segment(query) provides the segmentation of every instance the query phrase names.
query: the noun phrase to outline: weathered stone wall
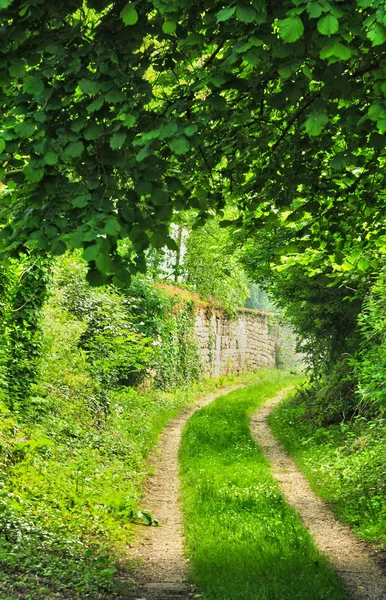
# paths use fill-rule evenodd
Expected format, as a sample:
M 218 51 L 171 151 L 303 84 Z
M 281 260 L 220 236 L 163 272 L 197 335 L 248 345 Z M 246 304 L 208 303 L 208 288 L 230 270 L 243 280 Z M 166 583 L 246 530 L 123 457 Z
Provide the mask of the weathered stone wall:
M 293 337 L 288 329 L 280 325 L 275 317 L 262 312 L 245 309 L 238 310 L 236 316 L 233 320 L 224 312 L 207 308 L 200 308 L 196 316 L 195 331 L 202 363 L 204 375 L 210 377 L 216 377 L 227 374 L 239 373 L 263 367 L 270 367 L 289 365 L 296 360 L 294 355 L 295 347 Z

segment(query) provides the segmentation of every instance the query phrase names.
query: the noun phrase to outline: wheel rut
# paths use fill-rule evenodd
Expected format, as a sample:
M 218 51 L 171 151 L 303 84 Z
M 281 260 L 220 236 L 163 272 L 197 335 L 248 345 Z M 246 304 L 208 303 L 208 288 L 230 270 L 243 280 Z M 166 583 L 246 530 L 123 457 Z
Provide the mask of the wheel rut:
M 142 527 L 131 547 L 131 555 L 135 564 L 134 587 L 124 600 L 188 600 L 194 597 L 195 591 L 188 581 L 188 563 L 184 555 L 183 538 L 183 521 L 179 498 L 180 493 L 178 451 L 184 426 L 193 414 L 219 397 L 244 386 L 240 385 L 223 389 L 199 399 L 195 405 L 184 410 L 166 427 L 150 460 L 155 474 L 148 479 L 142 506 L 150 511 L 159 522 L 159 527 Z M 268 425 L 268 418 L 272 410 L 284 397 L 289 390 L 283 390 L 257 410 L 251 417 L 251 431 L 254 439 L 260 446 L 271 465 L 272 472 L 289 504 L 293 506 L 312 535 L 319 550 L 326 556 L 341 578 L 351 600 L 386 600 L 386 577 L 373 559 L 367 546 L 353 534 L 349 527 L 338 521 L 329 508 L 312 490 L 307 480 L 281 445 L 274 437 Z
M 187 582 L 188 563 L 184 555 L 182 513 L 179 500 L 180 489 L 178 451 L 184 426 L 193 414 L 219 397 L 241 388 L 245 385 L 237 385 L 221 389 L 198 400 L 193 407 L 187 408 L 168 424 L 161 436 L 156 449 L 150 459 L 155 474 L 148 479 L 142 504 L 159 521 L 159 527 L 142 527 L 132 546 L 131 555 L 137 565 L 133 577 L 135 586 L 126 598 L 130 600 L 187 600 L 194 597 L 194 588 Z
M 268 425 L 268 418 L 272 410 L 287 394 L 288 390 L 284 390 L 257 410 L 251 418 L 251 431 L 254 439 L 260 446 L 271 465 L 272 472 L 289 504 L 293 506 L 312 535 L 319 550 L 326 556 L 341 578 L 351 600 L 386 600 L 386 576 L 374 561 L 366 544 L 357 538 L 348 527 L 337 520 L 328 506 L 314 493 L 305 477 L 296 466 L 294 461 L 274 437 Z

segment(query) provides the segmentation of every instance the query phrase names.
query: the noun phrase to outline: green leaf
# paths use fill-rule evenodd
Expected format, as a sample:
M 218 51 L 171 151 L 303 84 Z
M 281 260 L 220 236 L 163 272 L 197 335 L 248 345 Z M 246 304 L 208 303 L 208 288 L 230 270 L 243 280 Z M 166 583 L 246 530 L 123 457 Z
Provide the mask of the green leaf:
M 5 9 L 7 8 L 12 4 L 13 0 L 0 0 L 0 11 L 1 9 Z
M 114 133 L 110 140 L 110 147 L 114 150 L 121 149 L 125 142 L 126 138 L 126 132 L 117 132 L 115 133 Z
M 77 158 L 81 156 L 85 148 L 83 143 L 79 141 L 75 142 L 72 142 L 66 146 L 65 153 L 69 156 L 73 158 Z
M 108 254 L 104 253 L 102 253 L 97 256 L 95 263 L 96 262 L 97 269 L 103 273 L 108 274 L 112 272 L 113 270 L 113 262 L 111 258 Z
M 44 90 L 44 86 L 42 81 L 36 77 L 30 75 L 24 78 L 23 89 L 24 92 L 35 96 L 39 96 Z
M 338 32 L 339 28 L 339 23 L 338 19 L 331 14 L 327 14 L 318 20 L 317 27 L 319 32 L 323 35 L 329 36 Z
M 43 177 L 45 172 L 44 167 L 36 168 L 32 167 L 31 165 L 27 165 L 24 169 L 24 173 L 26 180 L 35 183 L 39 182 Z
M 375 23 L 369 30 L 367 33 L 367 37 L 371 40 L 373 46 L 375 46 L 383 44 L 386 40 L 386 29 L 383 25 L 379 23 Z
M 327 115 L 325 112 L 313 111 L 308 117 L 305 123 L 307 133 L 311 136 L 315 136 L 319 135 L 329 120 Z
M 368 271 L 367 270 L 370 265 L 370 263 L 364 258 L 360 258 L 358 261 L 357 266 L 358 270 L 362 272 Z
M 327 58 L 335 57 L 341 60 L 347 60 L 351 57 L 352 53 L 350 48 L 338 41 L 333 41 L 335 42 L 331 43 L 330 42 L 323 47 L 320 53 L 320 58 L 324 59 Z
M 385 133 L 386 131 L 386 120 L 385 118 L 377 121 L 377 128 L 381 133 Z
M 302 20 L 298 17 L 292 17 L 280 21 L 279 26 L 279 34 L 284 41 L 288 43 L 292 43 L 300 39 L 303 34 L 304 30 L 304 26 Z
M 286 64 L 288 65 L 283 65 L 282 67 L 278 68 L 278 72 L 281 78 L 286 79 L 290 78 L 298 69 L 299 67 L 299 62 L 295 62 L 297 63 Z
M 87 274 L 86 277 L 87 282 L 93 287 L 98 287 L 104 285 L 108 282 L 108 278 L 97 269 L 90 269 Z
M 243 53 L 243 60 L 248 63 L 254 65 L 258 65 L 261 60 L 261 51 L 256 47 L 251 47 L 247 52 Z
M 123 122 L 124 126 L 125 126 L 128 128 L 132 128 L 136 122 L 136 117 L 133 115 L 128 115 L 124 118 Z
M 191 124 L 184 129 L 185 134 L 189 137 L 193 136 L 197 131 L 198 129 L 197 125 L 193 124 Z
M 200 45 L 205 42 L 205 37 L 201 34 L 194 32 L 188 35 L 186 39 L 182 39 L 179 44 L 183 47 L 187 47 L 191 46 Z
M 217 22 L 222 22 L 230 19 L 233 15 L 235 13 L 236 7 L 234 6 L 235 7 L 226 8 L 221 10 L 216 14 L 216 18 Z
M 87 119 L 83 117 L 81 117 L 74 120 L 71 125 L 71 130 L 77 133 L 79 133 L 87 124 Z
M 176 242 L 173 238 L 170 238 L 169 236 L 165 238 L 165 244 L 167 247 L 169 249 L 173 251 L 178 251 L 179 249 L 179 248 Z
M 35 125 L 32 123 L 25 121 L 21 123 L 19 123 L 15 126 L 15 130 L 21 138 L 25 138 L 26 139 L 31 137 L 35 131 Z
M 137 22 L 139 17 L 134 4 L 130 1 L 122 10 L 120 13 L 120 16 L 125 25 L 135 25 Z
M 347 160 L 344 154 L 339 152 L 336 156 L 331 159 L 330 164 L 331 168 L 334 170 L 339 171 L 344 169 L 347 162 Z
M 47 119 L 48 118 L 45 112 L 43 111 L 36 111 L 34 114 L 34 120 L 40 123 L 44 123 Z
M 162 206 L 167 204 L 169 198 L 168 194 L 166 190 L 162 188 L 155 188 L 152 193 L 151 196 L 151 200 L 155 206 Z
M 174 34 L 176 30 L 177 25 L 176 21 L 170 20 L 166 20 L 168 21 L 165 21 L 162 27 L 163 32 L 166 34 Z
M 151 193 L 152 189 L 152 185 L 151 182 L 147 181 L 144 179 L 140 179 L 135 185 L 135 190 L 139 196 L 145 196 Z
M 160 129 L 159 134 L 159 139 L 162 140 L 169 138 L 174 136 L 178 130 L 178 126 L 175 122 L 171 122 L 166 125 Z
M 368 112 L 368 116 L 371 120 L 376 121 L 377 121 L 382 118 L 386 118 L 386 111 L 383 105 L 379 104 L 372 104 L 369 109 Z
M 190 147 L 187 138 L 184 136 L 180 136 L 178 137 L 173 139 L 169 142 L 169 146 L 173 152 L 173 153 L 178 155 L 187 153 Z
M 105 97 L 101 96 L 100 97 L 96 99 L 87 107 L 87 111 L 90 113 L 97 111 L 101 108 L 104 103 L 104 98 Z
M 306 10 L 311 18 L 317 18 L 323 13 L 323 9 L 321 5 L 317 1 L 313 1 L 311 2 L 307 2 Z
M 152 246 L 157 249 L 161 249 L 165 246 L 166 242 L 166 240 L 165 236 L 158 232 L 155 232 L 152 236 L 150 241 Z
M 51 248 L 51 252 L 54 256 L 58 256 L 62 255 L 66 252 L 67 248 L 65 243 L 61 240 L 57 240 L 52 244 Z
M 88 203 L 91 198 L 92 197 L 90 193 L 86 193 L 74 197 L 71 202 L 72 206 L 76 207 L 77 208 L 84 208 Z
M 67 236 L 67 241 L 69 245 L 73 248 L 79 249 L 82 248 L 84 232 L 82 228 L 77 229 Z
M 99 255 L 100 249 L 99 245 L 95 243 L 84 248 L 83 253 L 83 257 L 87 262 L 94 261 L 97 257 Z
M 148 143 L 142 148 L 141 149 L 136 156 L 136 160 L 139 162 L 143 161 L 148 155 L 149 157 L 150 149 L 150 143 Z
M 23 61 L 19 59 L 20 60 L 17 59 L 12 61 L 9 71 L 11 76 L 16 78 L 23 77 L 25 73 L 25 66 Z
M 302 67 L 302 71 L 305 76 L 310 80 L 314 79 L 313 78 L 313 75 L 311 70 L 310 69 L 307 65 L 305 65 Z
M 0 140 L 0 153 L 4 153 L 3 152 L 6 146 L 6 144 L 5 140 L 1 139 Z
M 102 136 L 104 129 L 103 125 L 95 123 L 89 123 L 85 129 L 83 133 L 85 139 L 90 140 L 94 140 L 98 139 Z
M 126 98 L 126 97 L 121 90 L 117 89 L 112 89 L 107 92 L 105 96 L 105 100 L 110 103 L 117 103 L 122 102 L 127 99 Z
M 255 9 L 251 6 L 246 4 L 238 3 L 236 9 L 236 15 L 239 20 L 243 22 L 248 24 L 254 22 L 257 18 L 257 13 Z
M 90 80 L 85 78 L 80 80 L 78 85 L 82 92 L 89 95 L 94 95 L 99 92 L 100 87 L 98 82 L 94 80 Z
M 91 193 L 86 193 L 88 194 L 84 194 L 74 197 L 71 202 L 72 206 L 76 208 L 84 208 L 88 203 L 91 198 Z
M 58 155 L 57 153 L 53 151 L 50 151 L 45 154 L 44 159 L 45 163 L 49 165 L 56 165 L 58 162 Z
M 109 216 L 106 221 L 105 228 L 104 227 L 106 234 L 116 237 L 120 232 L 121 230 L 121 227 L 116 217 L 114 216 Z

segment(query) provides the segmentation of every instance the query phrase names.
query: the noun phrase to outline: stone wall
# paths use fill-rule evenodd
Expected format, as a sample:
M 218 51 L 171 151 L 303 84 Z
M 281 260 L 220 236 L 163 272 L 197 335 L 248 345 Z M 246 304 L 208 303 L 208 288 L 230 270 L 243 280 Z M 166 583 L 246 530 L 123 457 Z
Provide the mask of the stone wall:
M 198 344 L 204 375 L 210 377 L 218 377 L 222 375 L 254 370 L 260 367 L 291 366 L 300 358 L 295 355 L 295 347 L 294 338 L 290 331 L 279 323 L 276 317 L 263 312 L 244 309 L 238 310 L 236 317 L 232 319 L 222 311 L 203 307 L 197 312 L 195 327 L 195 334 Z

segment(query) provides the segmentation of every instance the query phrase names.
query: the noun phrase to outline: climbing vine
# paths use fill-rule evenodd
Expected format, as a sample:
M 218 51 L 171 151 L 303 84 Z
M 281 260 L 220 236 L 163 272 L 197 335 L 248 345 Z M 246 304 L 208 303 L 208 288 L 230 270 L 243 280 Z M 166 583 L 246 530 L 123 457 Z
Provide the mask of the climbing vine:
M 182 301 L 175 298 L 170 301 L 169 309 L 170 311 L 160 329 L 159 348 L 159 353 L 156 368 L 156 385 L 165 389 L 169 387 L 177 387 L 198 379 L 201 373 L 201 363 L 199 355 L 197 342 L 194 336 L 195 312 L 193 301 Z
M 12 262 L 1 268 L 2 284 L 2 303 L 1 307 L 2 317 L 1 335 L 2 339 L 1 362 L 1 370 L 3 378 L 3 394 L 6 390 L 7 404 L 15 410 L 26 409 L 31 386 L 36 380 L 38 372 L 42 345 L 42 336 L 39 322 L 41 309 L 47 297 L 47 288 L 50 278 L 49 261 L 41 256 L 30 255 L 17 262 Z

